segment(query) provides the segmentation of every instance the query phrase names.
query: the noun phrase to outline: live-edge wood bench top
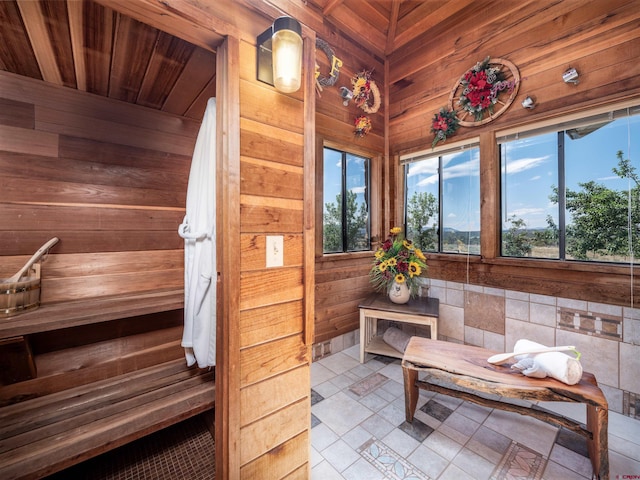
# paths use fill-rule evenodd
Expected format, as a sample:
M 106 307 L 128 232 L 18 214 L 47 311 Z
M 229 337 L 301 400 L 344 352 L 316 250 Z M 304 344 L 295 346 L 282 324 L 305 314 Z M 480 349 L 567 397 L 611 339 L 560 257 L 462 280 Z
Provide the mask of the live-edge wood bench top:
M 500 393 L 501 385 L 513 396 L 514 391 L 521 390 L 535 397 L 535 392 L 542 396 L 547 391 L 582 402 L 607 408 L 607 400 L 598 386 L 593 374 L 584 371 L 581 381 L 574 385 L 568 385 L 551 378 L 539 379 L 532 379 L 523 375 L 519 371 L 511 369 L 509 365 L 494 365 L 487 362 L 488 358 L 497 352 L 474 346 L 459 344 L 419 337 L 412 337 L 404 354 L 403 361 L 418 365 L 426 366 L 454 374 L 479 379 L 484 382 L 493 382 L 496 393 Z
M 458 397 L 478 404 L 528 415 L 566 427 L 585 435 L 594 473 L 597 478 L 604 480 L 609 479 L 608 444 L 608 406 L 605 396 L 598 386 L 594 375 L 584 371 L 580 382 L 570 386 L 554 379 L 529 378 L 507 365 L 493 365 L 487 361 L 495 352 L 483 348 L 413 336 L 405 351 L 402 362 L 405 393 L 406 420 L 411 423 L 416 408 L 419 388 Z M 548 411 L 533 404 L 529 407 L 511 403 L 507 399 L 520 399 L 532 401 L 558 401 L 586 404 L 587 422 L 586 429 L 574 421 Z M 427 373 L 425 381 L 419 379 L 418 372 Z M 497 399 L 482 395 L 498 395 Z

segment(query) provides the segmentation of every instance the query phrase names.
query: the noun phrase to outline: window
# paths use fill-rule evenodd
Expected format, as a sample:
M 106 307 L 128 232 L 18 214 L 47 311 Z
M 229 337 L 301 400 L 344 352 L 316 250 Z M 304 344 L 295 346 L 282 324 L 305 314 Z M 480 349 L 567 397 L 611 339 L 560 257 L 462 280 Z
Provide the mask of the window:
M 407 237 L 414 241 L 418 247 L 425 251 L 449 253 L 480 254 L 480 210 L 479 149 L 476 143 L 441 155 L 427 154 L 403 160 L 405 164 L 405 230 Z
M 640 138 L 640 107 L 625 109 L 527 133 L 504 138 L 499 141 L 501 161 L 502 256 L 545 258 L 568 260 L 622 262 L 629 263 L 639 249 L 640 206 L 638 202 L 640 174 L 638 167 L 640 156 L 640 144 L 636 139 Z
M 343 151 L 325 147 L 323 151 L 323 253 L 339 253 L 370 250 L 370 216 L 369 207 L 370 159 Z

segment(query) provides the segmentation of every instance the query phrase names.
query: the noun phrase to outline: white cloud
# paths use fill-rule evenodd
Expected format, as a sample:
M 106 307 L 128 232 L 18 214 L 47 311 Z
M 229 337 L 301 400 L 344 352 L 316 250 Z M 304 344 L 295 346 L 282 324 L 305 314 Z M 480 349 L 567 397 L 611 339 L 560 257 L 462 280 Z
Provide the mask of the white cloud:
M 511 160 L 507 162 L 506 168 L 507 174 L 511 175 L 532 169 L 537 167 L 543 164 L 550 159 L 550 155 L 545 155 L 547 156 L 524 158 L 515 160 Z

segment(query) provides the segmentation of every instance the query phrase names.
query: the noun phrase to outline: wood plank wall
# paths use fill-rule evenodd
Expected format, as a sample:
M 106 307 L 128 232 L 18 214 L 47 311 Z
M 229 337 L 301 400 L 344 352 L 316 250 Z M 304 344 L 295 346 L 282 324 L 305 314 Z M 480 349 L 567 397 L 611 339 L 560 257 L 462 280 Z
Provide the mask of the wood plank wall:
M 317 137 L 316 162 L 316 227 L 316 265 L 315 334 L 314 343 L 324 342 L 336 336 L 355 330 L 358 326 L 358 305 L 371 291 L 368 274 L 372 258 L 371 253 L 322 255 L 322 214 L 323 202 L 329 202 L 335 199 L 323 199 L 322 149 L 325 145 L 363 155 L 372 157 L 372 200 L 371 204 L 372 220 L 372 236 L 376 241 L 383 236 L 382 227 L 384 219 L 383 197 L 384 186 L 388 180 L 383 177 L 383 165 L 386 160 L 384 149 L 385 117 L 384 101 L 377 113 L 368 115 L 372 123 L 372 131 L 366 137 L 355 137 L 354 132 L 354 121 L 357 116 L 367 114 L 352 101 L 345 107 L 339 93 L 340 86 L 352 88 L 351 79 L 362 70 L 370 71 L 382 95 L 384 95 L 384 65 L 382 61 L 355 43 L 343 37 L 338 33 L 333 33 L 327 40 L 335 54 L 343 63 L 338 80 L 334 86 L 324 88 L 317 97 L 315 120 Z M 327 56 L 321 49 L 316 49 L 316 55 L 321 74 L 327 76 L 330 69 Z
M 508 111 L 496 120 L 481 127 L 460 128 L 450 142 L 480 135 L 481 177 L 481 202 L 483 225 L 481 258 L 473 258 L 468 273 L 466 260 L 444 255 L 429 255 L 429 275 L 434 278 L 513 289 L 528 292 L 622 305 L 630 304 L 629 268 L 595 265 L 582 265 L 557 262 L 499 260 L 498 230 L 483 228 L 499 217 L 498 177 L 486 175 L 496 171 L 497 154 L 494 132 L 612 102 L 640 96 L 640 8 L 637 0 L 585 1 L 577 8 L 574 2 L 541 2 L 537 1 L 509 2 L 495 1 L 470 3 L 465 9 L 474 9 L 456 27 L 430 31 L 428 37 L 418 38 L 389 57 L 390 120 L 389 129 L 390 154 L 394 156 L 419 150 L 430 150 L 433 136 L 430 132 L 431 119 L 440 108 L 447 105 L 450 92 L 462 74 L 487 56 L 508 59 L 518 67 L 522 79 L 518 96 Z M 400 219 L 403 211 L 401 186 L 392 183 L 387 195 L 392 199 L 395 219 Z M 579 85 L 564 84 L 561 74 L 569 67 L 575 67 L 581 76 Z M 536 96 L 537 106 L 532 112 L 519 106 L 526 95 Z M 390 167 L 403 177 L 396 158 Z M 634 298 L 637 306 L 640 291 L 634 285 Z
M 461 75 L 479 61 L 488 56 L 508 59 L 518 67 L 522 79 L 518 97 L 508 111 L 496 120 L 482 127 L 462 128 L 450 139 L 456 140 L 535 121 L 611 100 L 630 96 L 638 91 L 638 67 L 640 11 L 635 0 L 585 1 L 577 8 L 573 2 L 544 2 L 529 0 L 520 2 L 490 1 L 470 4 L 467 8 L 478 10 L 475 15 L 465 15 L 466 20 L 452 29 L 446 29 L 428 38 L 418 38 L 390 57 L 390 138 L 392 155 L 431 145 L 430 121 L 440 108 L 446 106 L 449 94 Z M 576 68 L 580 74 L 579 85 L 564 84 L 561 74 L 570 66 Z M 537 106 L 532 112 L 519 106 L 526 95 L 536 96 Z M 501 14 L 496 21 L 496 11 Z
M 474 2 L 465 8 L 475 10 L 453 29 L 449 24 L 410 43 L 388 58 L 389 118 L 389 153 L 374 139 L 378 118 L 374 119 L 374 136 L 367 137 L 367 147 L 388 155 L 389 178 L 382 178 L 383 196 L 390 200 L 390 225 L 400 224 L 402 217 L 401 183 L 402 172 L 397 155 L 411 151 L 429 149 L 433 138 L 430 128 L 432 116 L 447 103 L 450 91 L 461 74 L 488 55 L 510 59 L 519 69 L 522 80 L 518 97 L 508 112 L 485 127 L 461 128 L 451 141 L 482 135 L 481 156 L 488 162 L 495 161 L 494 131 L 636 95 L 640 92 L 638 57 L 640 53 L 640 11 L 637 0 L 587 1 L 578 9 L 570 2 L 506 2 L 497 0 L 488 2 Z M 495 241 L 483 245 L 484 258 L 472 260 L 469 280 L 473 283 L 617 304 L 629 302 L 628 273 L 616 267 L 560 267 L 539 262 L 513 262 L 506 266 L 491 261 L 496 252 Z M 367 279 L 370 255 L 335 256 L 323 259 L 317 246 L 316 279 L 316 342 L 322 342 L 358 328 L 357 306 L 362 297 L 371 291 Z M 361 144 L 362 140 L 349 138 L 350 111 L 332 97 L 338 93 L 326 90 L 318 100 L 316 120 L 318 132 L 322 139 Z M 450 256 L 429 255 L 429 275 L 434 278 L 467 282 L 467 263 Z M 338 56 L 343 55 L 346 61 L 339 83 L 349 86 L 347 75 L 356 71 L 362 64 L 359 57 L 353 57 L 338 35 L 331 40 Z M 571 65 L 580 71 L 580 84 L 576 86 L 562 83 L 562 74 Z M 484 182 L 483 207 L 500 204 L 495 198 L 495 184 Z M 538 103 L 534 112 L 521 108 L 520 103 L 527 94 L 536 96 Z M 384 72 L 373 57 L 369 63 L 377 74 Z M 495 218 L 498 212 L 483 212 L 483 218 Z M 318 53 L 320 66 L 325 55 Z M 317 233 L 317 243 L 321 243 L 321 233 Z M 483 242 L 488 242 L 489 235 L 483 235 Z
M 391 202 L 391 225 L 400 222 L 402 217 L 402 192 L 394 178 L 402 176 L 397 154 L 431 148 L 430 124 L 434 114 L 447 103 L 451 88 L 466 70 L 488 55 L 509 59 L 519 68 L 522 81 L 519 95 L 510 110 L 497 120 L 481 128 L 460 128 L 451 141 L 481 135 L 493 142 L 493 133 L 497 130 L 640 94 L 638 57 L 640 53 L 640 12 L 637 1 L 620 0 L 612 2 L 591 1 L 577 9 L 572 2 L 474 2 L 467 7 L 477 11 L 454 28 L 435 28 L 389 57 L 389 137 L 390 189 L 384 192 Z M 612 267 L 576 267 L 572 270 L 538 262 L 511 262 L 510 266 L 494 264 L 479 259 L 471 264 L 471 283 L 618 304 L 629 304 L 629 273 Z M 357 306 L 362 296 L 371 291 L 366 277 L 371 256 L 352 255 L 348 258 L 318 259 L 316 266 L 316 342 L 321 342 L 358 328 Z M 449 256 L 429 255 L 429 275 L 433 278 L 465 282 L 467 278 L 466 262 Z M 346 140 L 335 119 L 339 119 L 346 125 L 348 120 L 339 106 L 329 107 L 325 94 L 318 102 L 317 124 L 326 139 Z M 580 85 L 567 85 L 562 82 L 562 72 L 571 65 L 580 71 Z M 527 94 L 535 95 L 539 103 L 534 111 L 522 109 L 519 104 Z M 481 156 L 495 155 L 495 150 L 482 148 Z M 497 191 L 494 186 L 483 182 L 485 191 Z M 490 198 L 485 196 L 482 205 L 491 205 Z M 378 143 L 373 148 L 383 151 Z M 495 219 L 496 212 L 487 215 Z
M 188 175 L 199 122 L 0 71 L 0 278 L 7 278 L 17 271 L 45 241 L 53 237 L 61 239 L 42 264 L 42 306 L 82 299 L 88 300 L 149 292 L 175 291 L 183 288 L 183 241 L 176 233 L 184 215 Z M 104 341 L 109 343 L 112 356 L 132 355 L 127 362 L 138 368 L 184 355 L 180 346 L 182 309 L 169 312 L 138 318 L 136 322 L 116 321 L 104 326 L 89 326 L 32 336 L 34 355 L 42 360 L 38 376 L 54 378 L 56 374 L 106 362 Z M 94 380 L 90 375 L 70 372 L 68 381 L 58 376 L 47 391 Z M 121 365 L 95 371 L 96 377 L 122 373 Z M 118 337 L 140 334 L 138 342 L 132 339 L 127 351 Z M 68 348 L 90 343 L 97 345 L 97 350 Z
M 273 478 L 307 478 L 310 471 L 308 456 L 310 428 L 310 344 L 305 343 L 304 248 L 304 116 L 303 89 L 293 95 L 283 95 L 255 79 L 256 48 L 254 44 L 240 41 L 240 246 L 241 251 L 239 325 L 240 345 L 240 388 L 239 397 L 232 391 L 229 400 L 240 404 L 240 478 L 264 478 L 266 472 Z M 283 266 L 266 268 L 266 238 L 271 235 L 284 237 Z

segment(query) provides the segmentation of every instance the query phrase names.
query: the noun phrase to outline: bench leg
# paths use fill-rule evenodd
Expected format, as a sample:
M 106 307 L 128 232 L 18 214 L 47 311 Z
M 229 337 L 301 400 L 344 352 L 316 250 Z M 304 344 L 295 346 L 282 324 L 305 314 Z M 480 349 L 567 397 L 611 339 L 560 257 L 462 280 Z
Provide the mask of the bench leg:
M 609 480 L 608 441 L 608 409 L 591 405 L 587 405 L 587 429 L 594 437 L 586 442 L 594 473 L 598 480 Z
M 403 366 L 403 372 L 405 396 L 405 411 L 406 421 L 410 423 L 413 421 L 414 414 L 417 404 L 419 393 L 419 389 L 416 383 L 418 376 L 418 371 L 407 367 Z

